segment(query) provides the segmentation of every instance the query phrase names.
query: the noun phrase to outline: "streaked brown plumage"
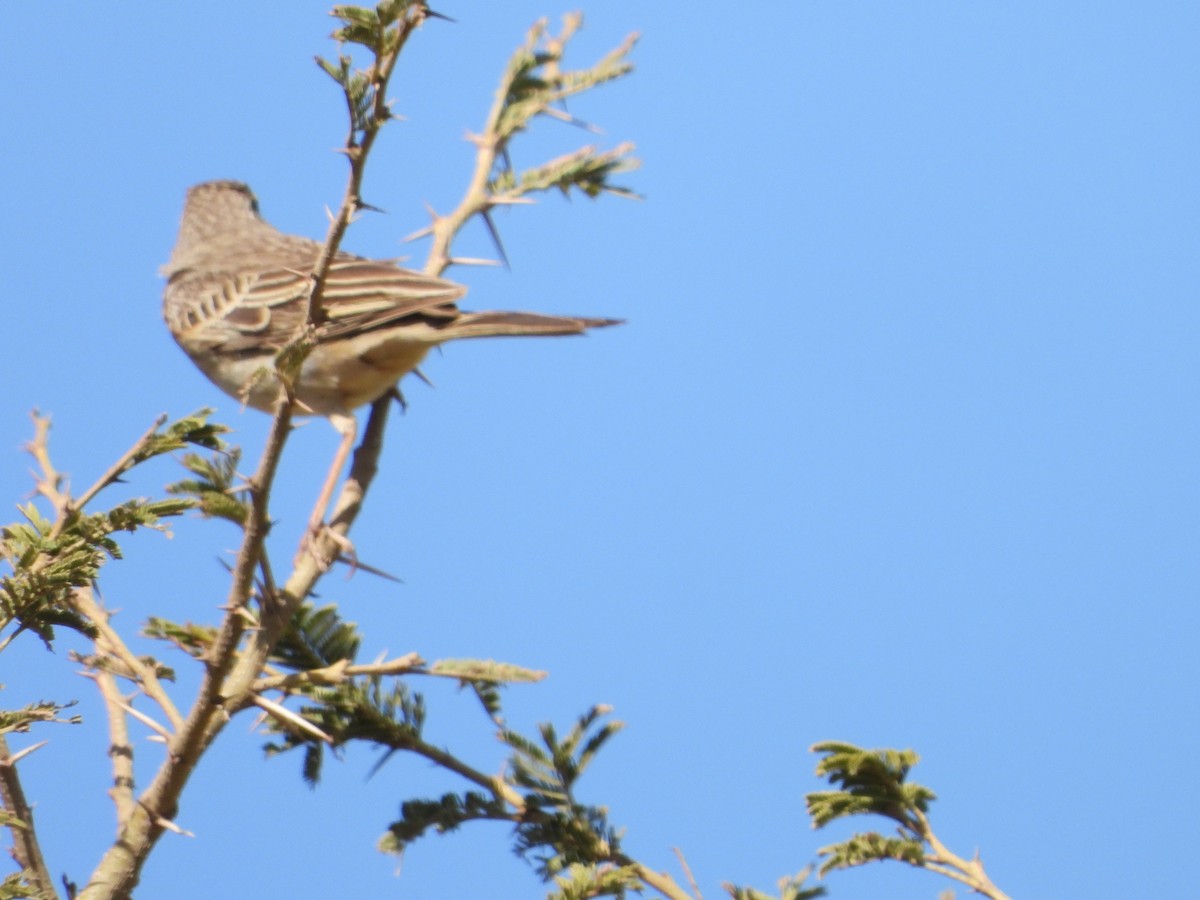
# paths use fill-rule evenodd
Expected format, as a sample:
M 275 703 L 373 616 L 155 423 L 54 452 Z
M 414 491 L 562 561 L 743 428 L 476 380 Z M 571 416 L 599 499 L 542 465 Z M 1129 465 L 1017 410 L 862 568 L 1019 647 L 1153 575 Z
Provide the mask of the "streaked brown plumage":
M 164 318 L 177 342 L 209 378 L 228 393 L 259 409 L 269 410 L 279 393 L 275 379 L 258 379 L 246 393 L 251 377 L 296 335 L 303 324 L 311 274 L 322 246 L 310 239 L 283 234 L 260 218 L 255 197 L 244 183 L 215 180 L 189 189 L 177 244 L 163 272 L 168 279 L 164 297 Z M 464 312 L 455 305 L 467 290 L 455 283 L 399 267 L 388 261 L 376 261 L 342 253 L 335 259 L 326 282 L 315 347 L 305 362 L 296 386 L 299 414 L 344 415 L 382 395 L 419 364 L 430 348 L 454 339 L 496 336 L 542 336 L 580 334 L 590 328 L 618 324 L 614 319 L 538 315 L 521 312 Z

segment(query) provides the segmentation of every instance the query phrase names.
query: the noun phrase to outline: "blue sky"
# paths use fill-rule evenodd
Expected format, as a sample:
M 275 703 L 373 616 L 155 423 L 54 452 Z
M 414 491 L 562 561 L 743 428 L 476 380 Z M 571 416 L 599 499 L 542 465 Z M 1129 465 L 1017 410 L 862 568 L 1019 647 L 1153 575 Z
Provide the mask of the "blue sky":
M 638 29 L 637 74 L 575 103 L 571 111 L 638 145 L 644 168 L 626 179 L 646 200 L 546 201 L 498 219 L 513 269 L 452 269 L 471 290 L 464 306 L 627 317 L 628 325 L 580 340 L 468 343 L 429 361 L 435 391 L 413 382 L 408 415 L 392 419 L 382 474 L 353 535 L 363 559 L 401 575 L 404 585 L 335 574 L 320 589 L 367 633 L 365 651 L 498 658 L 550 671 L 546 684 L 506 691 L 511 723 L 568 722 L 594 702 L 610 703 L 627 726 L 584 783 L 584 797 L 608 805 L 635 856 L 673 872 L 679 846 L 709 898 L 728 880 L 768 888 L 844 832 L 812 834 L 803 812 L 818 739 L 916 748 L 925 758 L 913 777 L 939 791 L 933 825 L 964 856 L 978 848 L 995 881 L 1014 897 L 1178 896 L 1195 843 L 1195 784 L 1181 772 L 1200 741 L 1196 715 L 1200 477 L 1197 172 L 1200 9 L 1185 3 L 814 3 L 684 9 L 611 0 L 591 8 L 573 53 L 583 64 Z M 249 181 L 272 223 L 318 237 L 343 185 L 341 100 L 311 56 L 333 54 L 323 2 L 216 3 L 0 12 L 9 42 L 1 82 L 6 323 L 0 334 L 0 493 L 13 507 L 29 493 L 29 409 L 52 414 L 54 458 L 82 490 L 159 414 L 213 405 L 254 460 L 267 424 L 211 387 L 170 340 L 159 314 L 161 279 L 187 185 L 216 177 Z M 508 850 L 504 829 L 484 826 L 417 845 L 399 866 L 371 848 L 401 800 L 457 786 L 423 764 L 398 758 L 366 782 L 371 756 L 356 751 L 313 792 L 298 783 L 298 757 L 262 761 L 249 721 L 233 723 L 186 793 L 178 822 L 197 837 L 164 839 L 143 878 L 143 896 L 537 897 L 545 891 Z M 356 223 L 344 246 L 367 255 L 423 254 L 398 240 L 424 224 L 423 202 L 447 211 L 464 188 L 472 153 L 461 137 L 481 123 L 504 61 L 534 19 L 569 9 L 518 1 L 450 7 L 414 39 L 393 84 L 401 121 L 386 129 L 367 175 L 366 199 L 388 211 Z M 112 833 L 102 709 L 63 641 L 53 656 L 28 640 L 0 657 L 3 706 L 78 696 L 86 727 L 43 730 L 52 741 L 22 766 L 53 868 L 83 882 Z M 221 601 L 232 527 L 188 519 L 167 539 L 138 535 L 100 583 L 126 631 L 151 614 L 211 622 Z M 337 439 L 317 420 L 294 437 L 277 489 L 278 556 L 288 556 Z M 427 735 L 494 769 L 502 756 L 470 698 L 433 686 Z M 929 898 L 946 885 L 895 865 L 832 877 L 834 898 Z M 514 149 L 518 166 L 574 147 L 582 133 L 549 122 Z M 147 495 L 178 475 L 167 461 L 140 471 L 124 492 Z M 486 256 L 487 236 L 470 230 L 458 250 Z M 144 766 L 157 759 L 158 745 L 139 741 Z

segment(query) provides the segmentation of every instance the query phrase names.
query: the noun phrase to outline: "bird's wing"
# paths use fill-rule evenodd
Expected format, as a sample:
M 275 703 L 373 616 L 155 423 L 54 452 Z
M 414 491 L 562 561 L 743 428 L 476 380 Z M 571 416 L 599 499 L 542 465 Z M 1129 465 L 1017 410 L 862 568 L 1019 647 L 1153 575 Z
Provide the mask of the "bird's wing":
M 297 336 L 304 323 L 310 283 L 309 267 L 233 272 L 181 272 L 168 283 L 165 310 L 169 325 L 179 338 L 227 353 L 276 352 Z M 373 330 L 399 325 L 406 317 L 451 321 L 460 314 L 453 303 L 467 291 L 463 286 L 384 262 L 345 256 L 334 261 L 326 279 L 318 320 L 317 342 L 342 339 Z
M 398 326 L 407 318 L 441 321 L 453 320 L 460 314 L 454 303 L 466 293 L 466 288 L 458 284 L 384 262 L 352 258 L 336 260 L 331 267 L 324 288 L 322 304 L 323 319 L 317 341 L 340 339 L 373 330 Z

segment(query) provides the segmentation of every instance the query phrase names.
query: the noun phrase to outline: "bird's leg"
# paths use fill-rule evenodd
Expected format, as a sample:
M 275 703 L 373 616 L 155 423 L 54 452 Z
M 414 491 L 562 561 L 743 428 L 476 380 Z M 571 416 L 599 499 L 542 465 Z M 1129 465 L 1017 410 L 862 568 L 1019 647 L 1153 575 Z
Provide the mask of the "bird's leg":
M 342 438 L 311 515 L 306 533 L 301 543 L 300 554 L 311 548 L 315 549 L 315 544 L 324 527 L 324 520 L 343 469 L 352 449 L 357 433 L 357 418 L 352 414 L 333 413 L 327 417 Z M 353 552 L 353 547 L 347 539 L 341 537 L 337 542 L 342 552 Z

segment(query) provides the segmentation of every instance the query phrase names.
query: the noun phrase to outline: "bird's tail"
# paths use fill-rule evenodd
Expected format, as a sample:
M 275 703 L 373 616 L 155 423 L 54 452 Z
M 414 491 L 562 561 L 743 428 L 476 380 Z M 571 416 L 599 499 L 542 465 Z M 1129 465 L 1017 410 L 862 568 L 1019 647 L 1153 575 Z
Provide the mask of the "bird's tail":
M 445 326 L 441 333 L 449 339 L 459 339 L 496 336 L 555 336 L 581 334 L 590 329 L 622 324 L 625 320 L 617 319 L 546 315 L 533 313 L 488 311 L 490 312 L 463 312 L 451 323 Z

